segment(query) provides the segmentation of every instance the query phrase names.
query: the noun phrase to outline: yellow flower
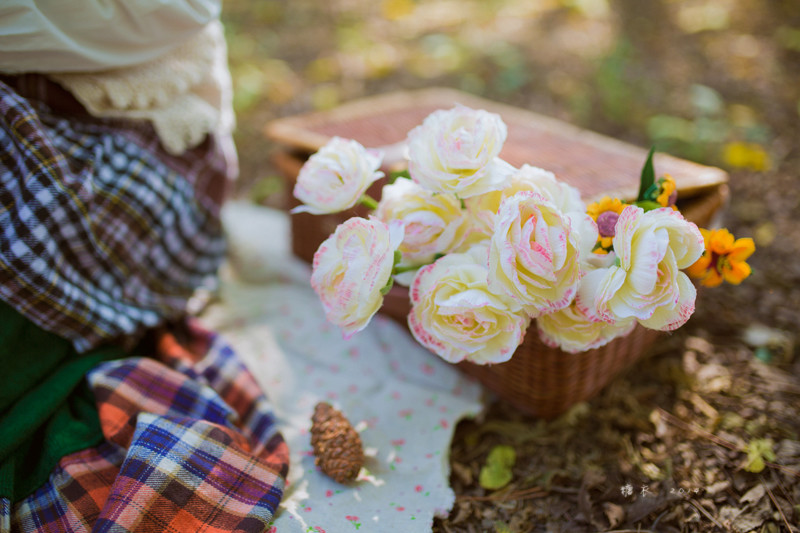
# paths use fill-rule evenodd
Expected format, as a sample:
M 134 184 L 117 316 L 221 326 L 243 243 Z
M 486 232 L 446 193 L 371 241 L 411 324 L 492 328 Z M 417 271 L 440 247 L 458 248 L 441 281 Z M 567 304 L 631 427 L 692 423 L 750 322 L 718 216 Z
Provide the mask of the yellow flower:
M 668 174 L 666 174 L 656 182 L 658 186 L 657 196 L 655 201 L 663 207 L 671 207 L 676 210 L 675 204 L 677 197 L 677 187 L 674 179 Z
M 750 143 L 735 141 L 725 145 L 723 153 L 723 159 L 728 165 L 739 168 L 746 168 L 755 171 L 765 171 L 770 169 L 771 163 L 769 155 L 763 147 L 755 143 Z
M 602 199 L 587 206 L 587 213 L 596 221 L 600 214 L 607 211 L 611 211 L 619 215 L 627 204 L 626 204 L 617 198 L 612 198 L 608 196 L 602 197 Z
M 415 8 L 414 3 L 410 0 L 384 0 L 382 4 L 382 11 L 385 18 L 389 20 L 398 20 L 406 17 L 412 14 Z
M 687 274 L 694 278 L 700 279 L 701 284 L 708 287 L 717 287 L 724 281 L 737 285 L 751 274 L 751 267 L 745 262 L 756 249 L 752 238 L 741 238 L 737 239 L 725 228 L 716 230 L 701 229 L 705 244 L 705 250 L 701 258 L 687 269 Z
M 606 254 L 612 247 L 613 238 L 615 234 L 615 227 L 617 219 L 627 205 L 618 198 L 612 198 L 605 196 L 600 200 L 591 204 L 587 207 L 587 213 L 598 225 L 599 236 L 598 243 L 595 248 L 594 253 Z

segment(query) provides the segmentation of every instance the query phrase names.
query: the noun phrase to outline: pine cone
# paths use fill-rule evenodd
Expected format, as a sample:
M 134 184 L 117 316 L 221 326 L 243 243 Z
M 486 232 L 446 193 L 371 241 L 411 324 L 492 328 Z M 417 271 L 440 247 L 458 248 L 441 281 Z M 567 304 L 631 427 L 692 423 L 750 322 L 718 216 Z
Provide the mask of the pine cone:
M 345 483 L 353 481 L 357 476 L 364 462 L 364 457 L 361 440 L 358 434 L 344 415 L 326 402 L 321 402 L 316 405 L 312 418 L 311 435 L 311 441 L 316 459 L 316 463 L 324 473 L 339 483 Z

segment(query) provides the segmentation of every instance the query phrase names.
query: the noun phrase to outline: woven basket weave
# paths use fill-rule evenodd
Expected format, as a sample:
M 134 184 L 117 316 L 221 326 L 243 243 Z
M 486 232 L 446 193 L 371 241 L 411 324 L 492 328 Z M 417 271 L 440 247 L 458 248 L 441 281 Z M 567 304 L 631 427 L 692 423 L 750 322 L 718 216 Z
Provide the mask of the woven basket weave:
M 291 188 L 306 157 L 325 143 L 333 135 L 355 139 L 367 146 L 384 148 L 386 170 L 400 163 L 400 144 L 409 130 L 435 109 L 448 109 L 456 102 L 499 113 L 509 127 L 508 139 L 501 156 L 515 166 L 530 163 L 555 172 L 558 178 L 579 188 L 585 199 L 590 200 L 606 194 L 628 198 L 636 195 L 639 171 L 646 157 L 645 150 L 518 109 L 503 106 L 454 91 L 437 89 L 413 93 L 398 93 L 348 104 L 334 111 L 281 119 L 267 125 L 267 136 L 285 145 L 273 158 Z M 638 326 L 627 336 L 615 339 L 603 347 L 576 354 L 570 354 L 543 344 L 533 325 L 509 362 L 493 365 L 457 364 L 462 371 L 476 378 L 499 396 L 527 414 L 550 419 L 566 411 L 574 404 L 591 398 L 621 372 L 643 355 L 661 333 Z M 670 173 L 679 185 L 679 207 L 686 218 L 702 226 L 709 226 L 728 200 L 727 175 L 720 170 L 660 154 L 655 159 L 657 174 Z M 338 224 L 353 216 L 365 216 L 369 212 L 361 206 L 342 213 L 315 216 L 304 213 L 292 215 L 292 249 L 297 256 L 310 262 L 319 244 L 332 234 Z M 386 296 L 381 312 L 404 325 L 410 307 L 407 290 L 396 285 Z M 385 180 L 379 180 L 368 192 L 377 199 Z

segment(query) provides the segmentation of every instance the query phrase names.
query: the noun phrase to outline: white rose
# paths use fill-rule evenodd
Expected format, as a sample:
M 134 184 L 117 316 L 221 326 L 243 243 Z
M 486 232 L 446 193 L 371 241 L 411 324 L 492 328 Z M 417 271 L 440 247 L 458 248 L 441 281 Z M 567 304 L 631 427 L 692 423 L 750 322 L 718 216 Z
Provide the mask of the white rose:
M 507 137 L 507 129 L 499 115 L 458 105 L 452 109 L 434 112 L 408 134 L 409 172 L 413 180 L 423 187 L 435 192 L 453 193 L 464 198 L 504 188 L 514 167 L 497 158 Z
M 627 319 L 611 324 L 600 321 L 595 321 L 583 314 L 574 303 L 554 313 L 540 316 L 536 319 L 538 331 L 541 339 L 546 345 L 559 348 L 568 353 L 575 353 L 585 351 L 603 346 L 615 338 L 629 334 L 636 325 L 635 319 Z
M 565 215 L 538 193 L 523 191 L 503 200 L 496 216 L 489 249 L 489 286 L 493 292 L 510 296 L 520 303 L 531 317 L 556 311 L 569 305 L 576 293 L 581 277 L 581 248 L 586 249 L 584 241 L 592 236 L 582 237 L 581 231 L 591 231 L 594 226 L 578 214 Z M 593 235 L 596 240 L 596 227 Z
M 528 165 L 524 165 L 511 175 L 508 185 L 500 191 L 491 191 L 481 195 L 472 197 L 465 201 L 468 210 L 485 230 L 491 232 L 494 217 L 502 201 L 506 198 L 522 191 L 530 191 L 539 193 L 547 200 L 554 204 L 562 213 L 569 213 L 573 212 L 586 213 L 586 205 L 582 200 L 578 189 L 556 179 L 553 173 L 540 168 Z
M 447 255 L 420 269 L 415 277 L 410 290 L 412 306 L 408 321 L 411 332 L 420 343 L 447 361 L 453 363 L 466 360 L 479 364 L 506 362 L 521 343 L 530 322 L 529 318 L 512 299 L 492 294 L 486 284 L 485 249 L 468 253 Z
M 379 169 L 383 156 L 380 151 L 368 150 L 356 141 L 334 137 L 317 152 L 310 157 L 300 170 L 293 192 L 294 196 L 304 204 L 293 209 L 291 213 L 306 212 L 313 214 L 336 213 L 354 206 L 373 182 L 385 175 Z
M 342 329 L 346 339 L 363 329 L 380 307 L 383 301 L 382 288 L 386 286 L 391 276 L 394 262 L 394 253 L 403 238 L 402 224 L 396 221 L 388 225 L 374 218 L 367 219 L 354 217 L 339 225 L 333 234 L 320 245 L 313 258 L 311 285 L 320 298 L 327 319 Z
M 431 262 L 435 254 L 453 252 L 464 240 L 468 227 L 468 220 L 459 200 L 455 195 L 444 193 L 434 193 L 423 188 L 407 179 L 399 178 L 392 184 L 384 186 L 379 204 L 375 212 L 376 217 L 387 223 L 392 220 L 399 220 L 404 223 L 405 233 L 403 241 L 399 248 L 403 255 L 403 263 L 411 265 Z
M 583 313 L 592 318 L 613 322 L 633 317 L 647 328 L 668 331 L 676 329 L 685 323 L 694 311 L 696 291 L 689 279 L 680 269 L 687 268 L 699 258 L 704 249 L 703 237 L 695 224 L 686 221 L 680 213 L 667 207 L 645 212 L 637 206 L 627 206 L 616 223 L 613 242 L 617 264 L 590 272 L 585 276 L 577 297 L 577 302 Z

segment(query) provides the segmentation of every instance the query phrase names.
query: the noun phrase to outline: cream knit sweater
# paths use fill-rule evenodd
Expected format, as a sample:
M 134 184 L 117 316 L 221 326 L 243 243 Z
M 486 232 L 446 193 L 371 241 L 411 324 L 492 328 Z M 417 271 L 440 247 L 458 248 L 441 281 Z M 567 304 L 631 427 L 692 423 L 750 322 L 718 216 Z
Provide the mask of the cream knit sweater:
M 231 81 L 227 67 L 226 46 L 220 21 L 221 0 L 0 0 L 0 72 L 12 74 L 31 72 L 45 74 L 70 91 L 94 116 L 138 119 L 151 121 L 166 151 L 177 155 L 197 145 L 209 134 L 214 134 L 236 168 L 231 134 L 234 127 Z
M 152 122 L 159 137 L 168 153 L 178 154 L 198 144 L 210 133 L 229 140 L 234 126 L 231 81 L 227 65 L 226 47 L 221 23 L 214 21 L 190 40 L 163 56 L 136 66 L 88 73 L 48 74 L 52 79 L 66 88 L 95 116 L 145 119 Z

